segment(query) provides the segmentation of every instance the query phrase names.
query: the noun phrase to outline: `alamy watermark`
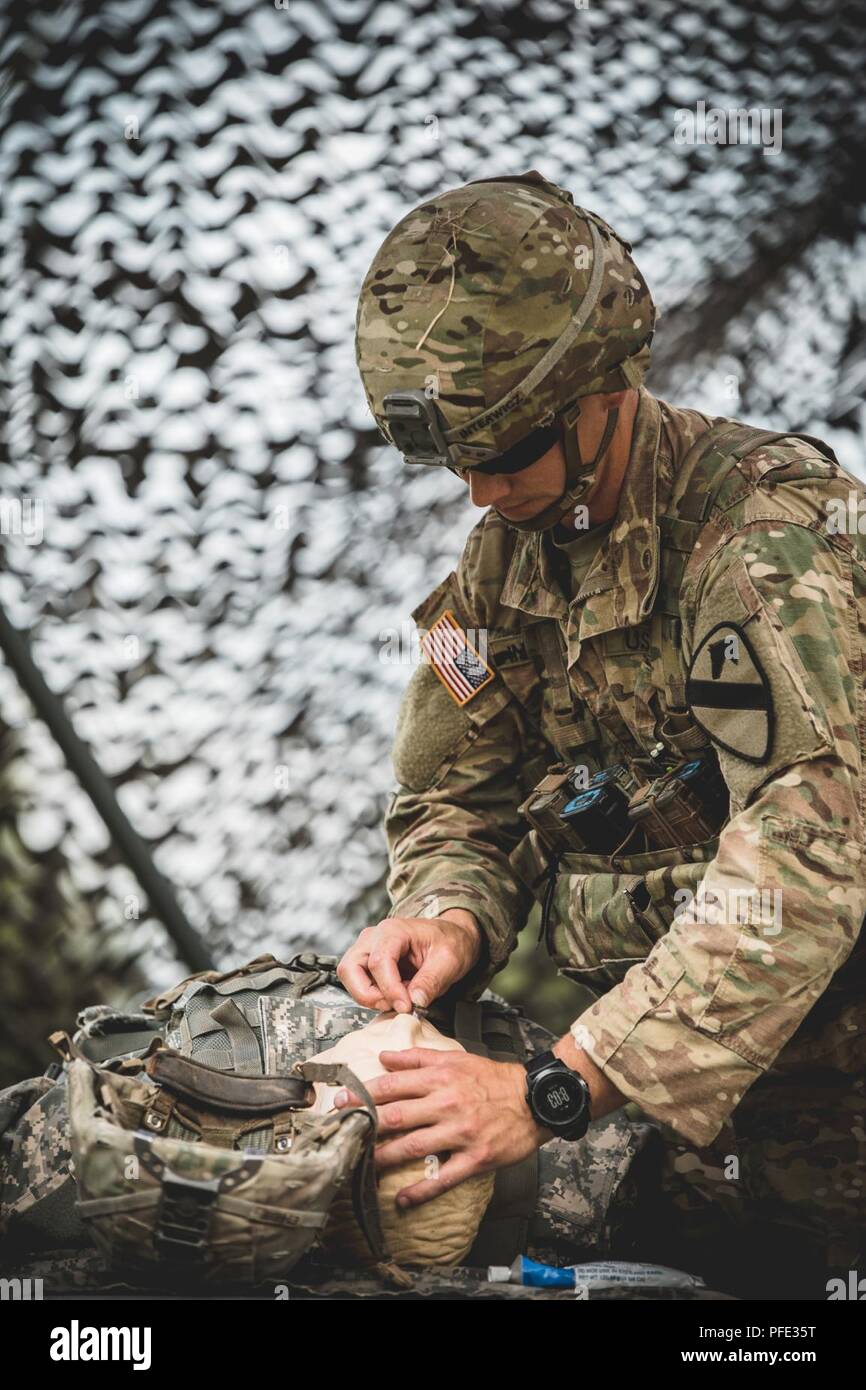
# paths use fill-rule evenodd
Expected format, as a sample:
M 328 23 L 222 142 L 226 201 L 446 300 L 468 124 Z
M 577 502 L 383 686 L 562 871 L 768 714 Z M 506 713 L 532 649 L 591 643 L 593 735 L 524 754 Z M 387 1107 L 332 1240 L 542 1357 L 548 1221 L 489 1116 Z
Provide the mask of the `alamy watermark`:
M 827 520 L 826 529 L 829 534 L 866 535 L 866 497 L 851 489 L 846 498 L 831 498 L 826 502 Z
M 705 101 L 699 100 L 694 111 L 682 107 L 675 112 L 674 143 L 693 145 L 760 144 L 765 156 L 777 155 L 782 150 L 782 108 L 708 108 Z
M 847 1281 L 840 1277 L 831 1278 L 826 1284 L 827 1297 L 828 1301 L 866 1301 L 866 1278 L 861 1278 L 858 1271 L 848 1271 Z
M 74 1318 L 69 1326 L 56 1326 L 51 1333 L 50 1358 L 54 1361 L 123 1361 L 132 1362 L 134 1371 L 150 1369 L 152 1332 L 150 1327 L 107 1327 L 83 1326 Z
M 13 1277 L 11 1278 L 0 1278 L 0 1301 L 42 1301 L 44 1296 L 42 1278 L 25 1278 Z
M 383 664 L 415 666 L 423 662 L 438 666 L 454 655 L 455 641 L 453 634 L 447 630 L 434 629 L 429 631 L 417 628 L 415 624 L 407 621 L 398 628 L 382 629 L 379 634 L 379 647 L 378 660 Z M 487 665 L 488 632 L 486 628 L 466 628 L 464 632 L 466 642 L 477 654 L 483 663 Z
M 44 536 L 44 505 L 41 500 L 28 497 L 20 498 L 10 498 L 0 497 L 0 534 L 20 536 L 28 545 L 40 544 Z
M 779 935 L 782 929 L 783 889 L 759 889 L 753 886 L 740 888 L 729 888 L 720 892 L 709 889 L 696 894 L 691 889 L 677 889 L 673 895 L 675 904 L 674 921 L 711 925 L 737 924 L 761 927 L 761 936 L 770 937 Z

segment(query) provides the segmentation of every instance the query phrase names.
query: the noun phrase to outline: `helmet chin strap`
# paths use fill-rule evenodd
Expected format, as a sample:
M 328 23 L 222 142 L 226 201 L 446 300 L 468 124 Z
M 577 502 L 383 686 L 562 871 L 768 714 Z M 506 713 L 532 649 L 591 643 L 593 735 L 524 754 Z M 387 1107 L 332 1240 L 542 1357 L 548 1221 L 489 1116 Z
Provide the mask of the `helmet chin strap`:
M 503 518 L 510 527 L 525 532 L 542 532 L 550 529 L 572 512 L 588 494 L 595 483 L 601 462 L 609 447 L 618 423 L 619 407 L 615 407 L 608 412 L 605 428 L 594 458 L 588 462 L 583 462 L 576 423 L 580 414 L 580 402 L 561 415 L 561 440 L 566 463 L 565 489 L 561 497 L 537 515 L 522 521 L 513 521 Z

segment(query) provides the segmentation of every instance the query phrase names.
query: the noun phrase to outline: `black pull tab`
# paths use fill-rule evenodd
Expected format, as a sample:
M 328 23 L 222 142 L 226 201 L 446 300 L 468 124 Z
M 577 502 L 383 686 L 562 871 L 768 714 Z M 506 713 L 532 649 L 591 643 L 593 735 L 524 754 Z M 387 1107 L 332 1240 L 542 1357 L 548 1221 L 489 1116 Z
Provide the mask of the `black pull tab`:
M 550 916 L 559 868 L 560 854 L 554 853 L 548 872 L 548 881 L 542 908 L 540 929 L 536 945 L 540 943 L 545 938 Z

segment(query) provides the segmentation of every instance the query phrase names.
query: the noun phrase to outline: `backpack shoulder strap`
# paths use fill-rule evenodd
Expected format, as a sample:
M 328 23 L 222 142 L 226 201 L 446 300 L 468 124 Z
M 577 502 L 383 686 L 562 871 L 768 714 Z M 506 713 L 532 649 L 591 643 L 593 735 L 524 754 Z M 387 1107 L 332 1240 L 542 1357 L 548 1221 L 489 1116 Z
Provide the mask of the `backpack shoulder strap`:
M 838 462 L 832 448 L 821 440 L 803 433 L 771 431 L 723 419 L 702 434 L 685 456 L 676 474 L 671 495 L 665 513 L 658 518 L 664 548 L 667 553 L 659 597 L 663 611 L 673 616 L 679 615 L 679 594 L 685 566 L 725 481 L 739 461 L 761 446 L 785 439 L 798 439 L 811 445 L 828 460 Z
M 771 431 L 756 427 L 723 420 L 702 435 L 688 452 L 676 475 L 668 511 L 676 520 L 704 524 L 725 479 L 738 462 L 761 446 L 785 439 L 798 439 L 811 445 L 826 458 L 837 462 L 835 454 L 828 444 L 812 436 L 792 431 Z

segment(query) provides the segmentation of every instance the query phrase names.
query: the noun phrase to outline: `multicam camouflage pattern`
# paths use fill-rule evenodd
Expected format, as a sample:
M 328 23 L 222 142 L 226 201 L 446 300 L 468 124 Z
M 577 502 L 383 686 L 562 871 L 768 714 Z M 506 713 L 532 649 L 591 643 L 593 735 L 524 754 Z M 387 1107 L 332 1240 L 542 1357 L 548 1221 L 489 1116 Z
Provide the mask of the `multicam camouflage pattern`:
M 533 171 L 513 179 L 479 180 L 442 194 L 413 210 L 388 235 L 366 275 L 359 299 L 356 335 L 357 360 L 370 408 L 387 439 L 383 397 L 394 390 L 421 389 L 436 401 L 453 440 L 503 453 L 578 397 L 639 384 L 646 370 L 656 313 L 649 291 L 624 242 L 599 216 L 575 206 L 570 194 Z M 506 402 L 574 321 L 583 306 L 589 311 L 587 321 L 560 358 L 532 389 Z
M 79 1208 L 108 1264 L 178 1277 L 189 1273 L 191 1261 L 194 1277 L 208 1283 L 257 1282 L 286 1275 L 324 1227 L 334 1194 L 350 1179 L 374 1131 L 374 1116 L 353 1108 L 344 1120 L 293 1112 L 286 1151 L 280 1151 L 277 1130 L 287 1117 L 272 1118 L 267 1148 L 256 1153 L 246 1146 L 251 1136 L 234 1117 L 198 1109 L 194 1118 L 223 1125 L 222 1129 L 184 1129 L 184 1133 L 149 1134 L 146 1127 L 161 1093 L 146 1077 L 123 1077 L 73 1058 L 68 1069 L 69 1127 Z M 197 1231 L 198 1248 L 192 1247 L 192 1231 Z
M 623 1093 L 688 1144 L 708 1147 L 730 1120 L 739 1134 L 748 1089 L 768 1075 L 794 1077 L 773 1094 L 797 1096 L 772 1157 L 777 1202 L 801 1226 L 803 1203 L 819 1226 L 829 1210 L 813 1168 L 811 1197 L 797 1171 L 811 1165 L 808 1112 L 820 1112 L 823 1080 L 841 1087 L 857 1113 L 866 1061 L 865 960 L 860 931 L 866 909 L 863 676 L 866 645 L 866 536 L 838 534 L 826 525 L 831 499 L 864 498 L 864 486 L 806 441 L 780 441 L 754 449 L 726 473 L 707 519 L 685 482 L 689 449 L 717 421 L 658 401 L 641 389 L 629 466 L 616 517 L 577 593 L 572 592 L 547 535 L 518 534 L 491 510 L 471 533 L 458 569 L 415 611 L 424 629 L 447 607 L 468 627 L 488 630 L 488 658 L 499 676 L 459 710 L 423 665 L 410 681 L 393 755 L 399 782 L 387 816 L 393 914 L 433 916 L 454 905 L 474 912 L 482 928 L 486 952 L 464 987 L 475 995 L 507 961 L 547 860 L 518 814 L 519 804 L 554 759 L 585 764 L 589 771 L 646 755 L 658 740 L 684 755 L 709 743 L 686 704 L 685 689 L 692 655 L 717 623 L 738 624 L 766 674 L 776 717 L 772 745 L 761 765 L 717 749 L 731 799 L 731 817 L 715 841 L 653 854 L 569 857 L 558 883 L 548 944 L 563 967 L 601 996 L 573 1025 L 574 1036 Z M 819 1128 L 827 1144 L 820 1168 L 839 1163 L 842 1187 L 831 1185 L 861 1241 L 864 1204 L 852 1168 L 866 1165 L 862 1120 Z M 759 895 L 782 890 L 781 926 L 702 911 L 702 903 L 730 901 L 731 890 Z M 645 913 L 631 910 L 621 891 L 643 878 L 651 895 Z M 771 1149 L 743 1131 L 755 1169 Z M 676 889 L 698 890 L 693 903 L 677 910 Z M 817 1057 L 814 1090 L 795 1091 Z

